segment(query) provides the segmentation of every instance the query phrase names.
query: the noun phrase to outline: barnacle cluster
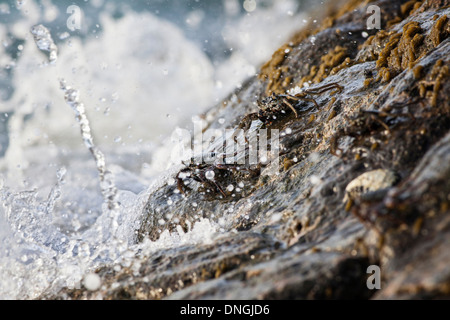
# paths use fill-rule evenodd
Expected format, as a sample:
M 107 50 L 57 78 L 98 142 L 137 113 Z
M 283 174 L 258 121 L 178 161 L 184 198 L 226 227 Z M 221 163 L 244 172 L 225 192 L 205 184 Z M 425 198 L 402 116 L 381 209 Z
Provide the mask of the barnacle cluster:
M 311 80 L 315 83 L 318 83 L 332 73 L 332 69 L 335 72 L 351 64 L 350 56 L 346 48 L 338 45 L 331 51 L 324 54 L 319 60 L 317 64 L 300 66 L 304 70 L 293 70 L 287 63 L 292 56 L 294 51 L 298 53 L 302 50 L 300 44 L 307 40 L 314 42 L 314 35 L 335 25 L 337 19 L 352 11 L 363 3 L 368 2 L 363 0 L 351 0 L 341 6 L 329 7 L 327 13 L 321 23 L 315 25 L 315 21 L 311 23 L 293 36 L 290 41 L 283 45 L 273 54 L 271 59 L 262 66 L 259 78 L 267 83 L 265 94 L 270 96 L 273 92 L 280 94 L 297 85 L 301 86 L 305 83 Z M 335 33 L 341 33 L 338 28 Z
M 407 69 L 413 69 L 416 77 L 420 75 L 420 68 L 414 69 L 421 59 L 426 56 L 444 40 L 448 37 L 450 29 L 449 30 L 448 17 L 445 15 L 435 15 L 433 18 L 435 22 L 431 29 L 427 34 L 423 29 L 419 22 L 413 20 L 405 24 L 400 32 L 383 30 L 381 30 L 374 35 L 370 36 L 363 45 L 358 57 L 359 61 L 370 61 L 375 60 L 378 73 L 377 77 L 370 80 L 388 82 L 401 72 Z M 420 6 L 421 2 L 411 1 L 402 6 L 402 12 L 415 12 Z

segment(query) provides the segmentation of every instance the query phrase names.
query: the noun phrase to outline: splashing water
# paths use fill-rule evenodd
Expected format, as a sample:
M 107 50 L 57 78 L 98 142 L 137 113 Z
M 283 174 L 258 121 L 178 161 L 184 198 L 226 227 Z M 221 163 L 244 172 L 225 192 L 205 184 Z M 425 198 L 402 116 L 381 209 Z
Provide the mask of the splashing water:
M 49 57 L 48 58 L 50 63 L 55 63 L 57 59 L 57 53 L 58 49 L 54 42 L 48 29 L 41 24 L 32 27 L 30 31 L 32 34 L 37 45 L 40 50 L 45 51 L 49 53 Z
M 8 65 L 12 90 L 7 98 L 0 96 L 0 111 L 8 115 L 8 127 L 4 133 L 0 122 L 0 133 L 9 136 L 9 145 L 0 160 L 0 299 L 37 299 L 44 293 L 56 293 L 62 288 L 97 287 L 102 285 L 91 272 L 105 264 L 129 265 L 139 255 L 149 255 L 164 248 L 173 248 L 188 244 L 193 245 L 213 239 L 221 227 L 206 219 L 197 222 L 185 233 L 180 227 L 173 234 L 163 229 L 157 242 L 147 241 L 135 244 L 135 233 L 140 227 L 142 210 L 150 194 L 156 191 L 178 172 L 179 166 L 166 167 L 172 150 L 168 149 L 163 138 L 171 133 L 175 127 L 184 125 L 186 120 L 210 107 L 249 76 L 254 75 L 257 65 L 269 58 L 272 53 L 298 25 L 296 17 L 286 16 L 294 1 L 279 2 L 267 11 L 258 8 L 238 21 L 230 20 L 223 29 L 226 45 L 233 48 L 230 58 L 214 66 L 202 51 L 183 35 L 179 28 L 148 13 L 127 12 L 122 19 L 113 19 L 114 8 L 101 15 L 103 33 L 82 40 L 60 29 L 61 34 L 53 40 L 49 30 L 57 30 L 40 19 L 41 11 L 51 18 L 49 5 L 28 0 L 16 2 L 22 16 L 10 29 L 0 22 L 0 39 L 7 39 L 10 33 L 22 41 L 17 60 L 8 58 L 13 45 L 9 42 L 0 47 L 0 82 L 4 81 L 4 65 Z M 36 47 L 48 55 L 48 63 L 41 63 Z M 267 21 L 268 11 L 276 22 L 276 29 Z M 270 32 L 277 41 L 266 42 Z M 62 80 L 59 87 L 56 79 L 66 79 L 72 87 Z M 157 165 L 158 159 L 164 166 Z
M 101 151 L 94 143 L 88 119 L 85 110 L 84 104 L 79 101 L 79 94 L 78 90 L 68 87 L 64 79 L 60 79 L 60 86 L 64 93 L 64 98 L 67 103 L 75 112 L 77 120 L 80 126 L 82 139 L 85 145 L 89 150 L 94 158 L 99 175 L 101 190 L 105 201 L 109 210 L 114 210 L 118 208 L 118 204 L 115 200 L 117 190 L 114 184 L 112 173 L 106 168 L 105 158 L 103 153 Z

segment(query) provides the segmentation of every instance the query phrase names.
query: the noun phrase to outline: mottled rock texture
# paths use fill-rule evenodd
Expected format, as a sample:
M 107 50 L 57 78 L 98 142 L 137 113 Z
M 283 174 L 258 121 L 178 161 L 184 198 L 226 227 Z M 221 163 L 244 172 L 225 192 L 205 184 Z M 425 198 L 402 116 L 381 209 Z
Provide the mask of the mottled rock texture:
M 193 181 L 184 192 L 179 192 L 176 184 L 167 184 L 149 195 L 136 241 L 157 240 L 163 230 L 187 229 L 200 219 L 221 222 L 225 231 L 208 243 L 163 250 L 149 256 L 137 257 L 132 266 L 115 270 L 113 265 L 96 270 L 103 280 L 103 286 L 97 293 L 83 289 L 61 291 L 55 298 L 87 299 L 101 296 L 105 299 L 247 299 L 450 298 L 450 142 L 449 71 L 450 49 L 449 0 L 405 1 L 394 0 L 364 1 L 351 0 L 331 7 L 320 27 L 301 30 L 263 66 L 258 76 L 248 80 L 242 88 L 203 115 L 208 128 L 235 128 L 244 116 L 257 111 L 256 101 L 272 94 L 285 94 L 287 90 L 308 84 L 310 89 L 336 82 L 344 89 L 340 92 L 329 91 L 314 96 L 319 108 L 310 101 L 300 101 L 294 104 L 298 113 L 267 127 L 280 129 L 281 153 L 277 175 L 267 175 L 268 168 L 262 167 L 260 175 L 250 178 L 236 173 L 217 177 L 217 184 L 244 182 L 243 192 L 225 197 L 213 189 L 208 193 L 204 184 Z M 395 170 L 399 178 L 395 185 L 353 197 L 350 203 L 344 201 L 346 185 L 362 173 L 377 169 Z M 381 290 L 368 290 L 366 283 L 368 266 L 373 264 L 381 266 Z M 381 10 L 381 29 L 367 30 L 367 7 L 376 4 Z

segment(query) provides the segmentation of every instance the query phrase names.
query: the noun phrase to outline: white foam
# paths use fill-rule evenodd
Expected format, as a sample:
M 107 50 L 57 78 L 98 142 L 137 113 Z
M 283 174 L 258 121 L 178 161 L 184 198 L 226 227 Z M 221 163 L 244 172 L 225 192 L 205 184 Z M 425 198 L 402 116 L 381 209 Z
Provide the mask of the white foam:
M 56 292 L 63 287 L 96 289 L 102 284 L 91 272 L 103 264 L 112 264 L 118 268 L 136 263 L 136 253 L 151 255 L 158 250 L 180 246 L 209 243 L 231 223 L 221 216 L 219 226 L 207 218 L 190 225 L 188 233 L 180 227 L 173 233 L 163 229 L 159 241 L 146 240 L 140 244 L 134 244 L 143 208 L 150 194 L 171 180 L 182 167 L 169 160 L 173 152 L 164 141 L 176 126 L 182 127 L 195 115 L 202 112 L 255 72 L 296 26 L 295 16 L 287 15 L 292 9 L 278 3 L 271 9 L 258 8 L 238 21 L 230 12 L 228 25 L 223 34 L 226 41 L 233 49 L 231 58 L 214 67 L 203 51 L 186 38 L 178 27 L 149 13 L 127 12 L 122 19 L 113 19 L 108 11 L 101 15 L 102 34 L 83 40 L 60 31 L 57 60 L 50 64 L 40 50 L 57 52 L 50 42 L 40 42 L 39 50 L 29 29 L 38 23 L 54 19 L 55 7 L 43 0 L 41 8 L 35 1 L 21 1 L 20 17 L 8 30 L 17 38 L 24 39 L 20 57 L 15 61 L 8 57 L 5 46 L 0 46 L 0 65 L 13 67 L 12 77 L 13 97 L 7 101 L 0 101 L 0 112 L 14 111 L 8 122 L 10 143 L 5 156 L 0 159 L 0 169 L 3 176 L 0 191 L 0 299 L 35 299 L 44 292 Z M 59 78 L 67 79 L 67 85 L 76 88 L 80 93 L 90 125 L 89 132 L 101 150 L 116 180 L 118 210 L 107 210 L 104 205 L 96 165 L 80 137 L 80 128 L 59 87 Z M 201 22 L 202 12 L 194 12 L 189 19 L 191 28 Z M 0 38 L 6 39 L 7 29 L 0 23 Z M 269 35 L 275 41 L 266 41 Z

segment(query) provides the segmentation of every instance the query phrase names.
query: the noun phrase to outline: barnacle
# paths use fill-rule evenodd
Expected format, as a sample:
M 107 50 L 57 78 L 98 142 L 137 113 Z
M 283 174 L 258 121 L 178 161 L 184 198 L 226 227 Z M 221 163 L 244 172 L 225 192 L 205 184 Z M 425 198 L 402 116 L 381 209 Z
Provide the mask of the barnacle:
M 322 56 L 320 65 L 312 65 L 309 69 L 309 73 L 305 78 L 305 74 L 293 76 L 291 69 L 287 66 L 289 59 L 291 59 L 294 51 L 298 52 L 297 48 L 300 43 L 326 29 L 330 28 L 335 24 L 336 20 L 345 14 L 351 12 L 359 6 L 364 0 L 350 0 L 342 6 L 336 6 L 332 12 L 323 21 L 319 26 L 311 24 L 293 36 L 290 41 L 279 48 L 272 56 L 272 58 L 263 65 L 259 74 L 260 79 L 267 82 L 265 94 L 268 96 L 273 93 L 281 94 L 287 90 L 292 83 L 299 83 L 300 86 L 309 80 L 313 79 L 314 83 L 318 83 L 324 79 L 329 75 L 334 73 L 353 64 L 352 60 L 345 60 L 350 57 L 346 48 L 341 46 L 337 46 Z M 339 29 L 336 29 L 336 33 L 339 34 Z M 299 81 L 302 76 L 304 77 Z
M 448 65 L 445 64 L 443 60 L 439 59 L 435 64 L 425 79 L 421 80 L 418 84 L 420 97 L 425 98 L 429 97 L 431 106 L 435 107 L 437 105 L 437 101 L 439 93 L 445 80 L 450 74 Z
M 349 210 L 355 200 L 359 199 L 363 196 L 369 199 L 370 193 L 377 191 L 386 189 L 391 187 L 395 185 L 400 181 L 400 177 L 398 173 L 394 171 L 390 170 L 382 169 L 371 170 L 360 175 L 354 179 L 346 186 L 345 191 L 345 195 L 343 201 L 346 205 L 346 209 Z
M 448 35 L 448 17 L 444 14 L 442 17 L 438 19 L 436 23 L 433 26 L 430 33 L 430 38 L 432 42 L 435 47 L 439 45 Z M 445 25 L 447 25 L 447 29 L 444 29 Z
M 424 69 L 422 65 L 420 65 L 416 66 L 413 70 L 413 73 L 416 80 L 421 79 L 423 75 L 423 69 Z
M 378 73 L 375 81 L 389 82 L 400 73 L 407 69 L 412 69 L 416 80 L 423 78 L 423 66 L 416 66 L 420 60 L 447 38 L 450 32 L 449 27 L 449 20 L 447 15 L 435 15 L 433 20 L 436 21 L 428 34 L 425 33 L 418 21 L 411 21 L 405 24 L 400 32 L 381 30 L 374 35 L 368 38 L 365 43 L 361 46 L 361 51 L 358 60 L 362 62 L 375 60 Z M 417 11 L 423 5 L 427 5 L 419 1 L 413 1 L 407 2 L 401 6 L 401 17 L 397 17 L 398 22 Z M 423 97 L 427 89 L 425 84 L 419 84 L 420 95 Z M 373 82 L 367 78 L 364 83 L 364 87 L 368 87 Z M 387 25 L 394 24 L 391 20 Z M 436 104 L 432 98 L 432 105 Z
M 324 79 L 330 75 L 332 75 L 345 68 L 352 64 L 352 60 L 348 57 L 347 48 L 341 46 L 337 46 L 331 51 L 320 58 L 322 63 L 318 66 L 312 66 L 310 70 L 310 74 L 302 78 L 299 84 L 300 88 L 306 82 L 320 83 Z

